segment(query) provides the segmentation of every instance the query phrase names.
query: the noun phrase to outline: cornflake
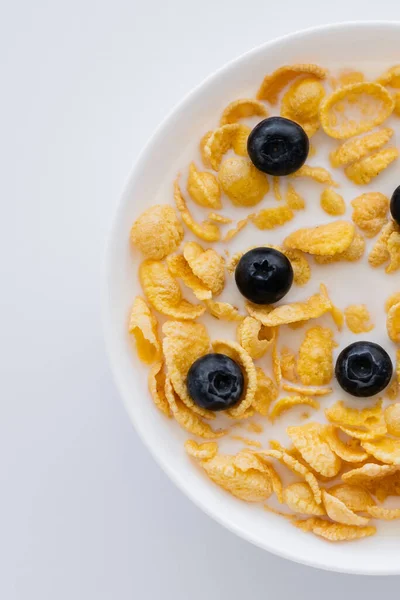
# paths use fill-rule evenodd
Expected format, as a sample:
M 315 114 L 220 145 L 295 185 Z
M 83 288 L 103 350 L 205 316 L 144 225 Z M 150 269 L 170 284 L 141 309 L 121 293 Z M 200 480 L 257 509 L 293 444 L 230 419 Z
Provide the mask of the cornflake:
M 221 237 L 219 228 L 216 224 L 209 221 L 205 221 L 199 224 L 195 221 L 187 207 L 186 202 L 182 195 L 179 185 L 178 178 L 174 184 L 174 199 L 183 221 L 189 230 L 197 237 L 208 242 L 214 242 L 219 241 L 220 237 Z M 154 235 L 153 231 L 152 235 Z
M 277 201 L 281 201 L 282 200 L 282 196 L 280 186 L 281 177 L 275 176 L 273 178 L 273 190 L 275 198 Z
M 218 444 L 215 442 L 208 442 L 200 444 L 193 440 L 187 440 L 185 443 L 185 450 L 190 456 L 199 460 L 208 460 L 213 458 L 217 455 L 218 451 Z
M 258 359 L 265 355 L 274 342 L 276 335 L 276 329 L 265 327 L 262 323 L 251 317 L 245 317 L 239 325 L 237 331 L 237 339 L 240 344 L 249 354 L 254 359 Z
M 372 442 L 363 442 L 362 446 L 366 452 L 381 462 L 388 464 L 399 465 L 400 463 L 400 440 L 389 438 L 385 438 Z
M 386 324 L 389 337 L 393 342 L 398 343 L 400 342 L 400 303 L 392 306 L 388 312 Z
M 187 191 L 191 197 L 198 205 L 216 210 L 221 208 L 221 190 L 217 178 L 212 173 L 206 172 L 199 172 L 192 161 L 189 168 L 189 174 L 187 184 Z
M 368 192 L 370 193 L 365 193 L 354 199 L 351 203 L 353 209 L 352 219 L 357 226 L 362 230 L 366 237 L 373 237 L 382 230 L 382 228 L 387 222 L 387 217 L 389 206 L 389 200 L 384 194 L 377 192 Z
M 264 79 L 257 93 L 257 98 L 260 100 L 266 100 L 272 104 L 276 104 L 280 93 L 289 83 L 301 75 L 311 75 L 319 79 L 324 79 L 328 71 L 314 64 L 296 64 L 294 65 L 288 65 L 279 68 L 270 75 L 267 75 Z
M 229 150 L 233 148 L 236 153 L 245 156 L 247 155 L 247 139 L 250 132 L 250 128 L 242 124 L 235 123 L 225 125 L 212 132 L 204 145 L 203 152 L 207 162 L 214 170 L 218 171 L 220 167 L 223 156 Z
M 267 176 L 256 168 L 248 158 L 236 157 L 225 159 L 221 166 L 218 175 L 220 184 L 223 190 L 235 206 L 250 207 L 258 204 L 269 191 L 269 185 Z
M 328 395 L 333 392 L 332 388 L 323 388 L 303 387 L 298 385 L 288 384 L 284 383 L 282 387 L 285 391 L 292 392 L 305 396 L 315 396 L 319 397 Z
M 337 139 L 346 139 L 367 132 L 380 125 L 390 116 L 394 108 L 394 101 L 389 92 L 382 85 L 375 83 L 365 83 L 361 82 L 339 88 L 329 96 L 322 100 L 320 108 L 320 119 L 321 125 L 327 135 Z M 356 118 L 354 114 L 358 109 L 358 114 Z
M 308 396 L 296 395 L 298 396 L 289 396 L 279 399 L 272 408 L 271 412 L 269 417 L 272 422 L 277 418 L 287 411 L 294 407 L 301 405 L 308 406 L 316 410 L 320 408 L 319 402 L 312 397 Z
M 365 241 L 362 235 L 356 232 L 353 240 L 347 250 L 343 252 L 335 254 L 331 256 L 315 256 L 314 259 L 318 264 L 330 264 L 336 262 L 344 261 L 349 262 L 355 262 L 361 259 L 365 251 Z
M 244 317 L 239 313 L 239 309 L 226 302 L 216 302 L 212 300 L 208 300 L 206 303 L 207 310 L 209 311 L 212 316 L 220 320 L 233 321 L 241 321 Z
M 361 410 L 351 408 L 345 405 L 343 401 L 336 402 L 336 403 L 325 410 L 325 414 L 329 421 L 337 425 L 353 428 L 356 428 L 363 431 L 368 431 L 372 429 L 378 429 L 384 425 L 384 422 L 382 410 L 382 400 L 379 400 L 374 406 L 365 408 Z
M 400 267 L 400 233 L 394 231 L 389 237 L 387 244 L 387 249 L 389 256 L 390 261 L 388 265 L 385 270 L 388 274 L 396 272 Z
M 321 516 L 326 514 L 324 508 L 321 504 L 317 504 L 314 498 L 313 492 L 308 484 L 304 482 L 297 482 L 286 487 L 283 492 L 283 499 L 285 504 L 294 512 L 299 514 Z
M 385 420 L 387 427 L 388 433 L 397 437 L 400 437 L 400 403 L 396 403 L 391 405 L 386 408 L 384 415 Z
M 325 94 L 325 90 L 321 82 L 316 77 L 308 77 L 310 78 L 300 79 L 293 83 L 283 97 L 281 107 L 281 116 L 296 122 L 301 125 L 309 137 L 313 136 L 319 128 L 319 106 Z
M 357 445 L 343 442 L 339 437 L 338 430 L 333 426 L 326 426 L 324 430 L 324 438 L 333 452 L 343 460 L 350 463 L 356 463 L 365 461 L 368 458 L 368 454 L 362 449 L 361 445 Z
M 152 366 L 149 372 L 148 379 L 148 386 L 150 394 L 157 408 L 168 417 L 171 417 L 171 413 L 168 401 L 165 394 L 165 375 L 163 367 L 163 362 L 159 361 Z
M 400 89 L 400 65 L 395 65 L 382 74 L 377 80 L 378 83 L 384 86 L 389 86 L 395 88 Z
M 376 528 L 372 526 L 361 527 L 353 525 L 345 525 L 337 523 L 333 523 L 319 518 L 314 517 L 309 519 L 294 521 L 293 524 L 304 532 L 311 532 L 318 536 L 333 542 L 349 541 L 375 535 L 376 531 Z
M 391 164 L 399 155 L 397 148 L 386 148 L 378 151 L 356 162 L 345 169 L 346 176 L 357 185 L 365 185 L 369 183 Z
M 255 116 L 266 117 L 268 114 L 266 107 L 259 101 L 252 99 L 240 99 L 230 103 L 223 111 L 220 121 L 220 126 L 234 123 L 243 118 L 247 118 Z
M 292 177 L 297 178 L 303 177 L 310 178 L 319 183 L 326 184 L 335 187 L 338 185 L 332 178 L 331 174 L 325 168 L 319 167 L 314 167 L 307 165 L 303 165 L 300 169 L 293 173 Z
M 157 311 L 166 316 L 178 319 L 189 320 L 194 320 L 204 313 L 205 307 L 201 305 L 194 305 L 183 299 L 179 285 L 170 273 L 167 266 L 163 263 L 157 261 L 147 260 L 140 265 L 139 272 L 139 276 L 143 291 L 150 303 Z
M 305 338 L 300 347 L 299 352 L 299 357 L 297 363 L 297 372 L 303 385 L 312 385 L 317 386 L 329 384 L 333 376 L 333 358 L 332 354 L 333 350 L 337 345 L 334 340 L 332 330 L 318 326 L 309 329 L 306 333 Z
M 199 144 L 199 148 L 201 156 L 203 163 L 206 168 L 210 168 L 211 166 L 210 158 L 209 158 L 208 154 L 206 155 L 205 151 L 205 147 L 206 147 L 209 140 L 213 133 L 213 131 L 209 130 L 211 131 L 206 132 L 202 137 Z
M 347 326 L 352 332 L 356 334 L 370 332 L 374 327 L 374 325 L 370 323 L 370 315 L 366 305 L 362 304 L 357 305 L 351 305 L 346 308 L 344 312 Z
M 235 227 L 229 230 L 225 235 L 223 239 L 224 242 L 227 242 L 234 238 L 249 222 L 249 217 L 245 217 L 247 218 L 238 221 Z
M 390 296 L 387 300 L 385 304 L 385 311 L 388 312 L 389 312 L 390 308 L 396 304 L 400 303 L 400 292 L 396 292 Z
M 252 304 L 247 301 L 246 308 L 249 314 L 263 323 L 264 326 L 272 327 L 308 320 L 313 318 L 317 318 L 332 310 L 332 304 L 326 292 L 325 288 L 321 284 L 321 289 L 320 293 L 313 295 L 303 302 L 297 302 L 290 304 L 278 306 L 274 308 Z
M 263 230 L 269 230 L 283 225 L 287 222 L 293 219 L 294 215 L 293 210 L 289 206 L 283 205 L 283 206 L 268 208 L 260 210 L 257 214 L 251 216 L 251 220 L 258 229 Z
M 169 270 L 174 277 L 180 278 L 187 287 L 192 290 L 197 299 L 202 300 L 210 299 L 212 297 L 212 293 L 198 277 L 194 274 L 183 255 L 173 255 L 166 258 Z
M 137 352 L 140 359 L 147 364 L 151 364 L 160 359 L 161 351 L 161 345 L 158 336 L 158 324 L 156 319 L 145 302 L 141 297 L 137 296 L 131 310 L 129 322 L 129 333 L 135 337 Z
M 368 518 L 357 515 L 349 508 L 346 505 L 342 500 L 330 494 L 326 490 L 322 490 L 322 494 L 324 506 L 328 516 L 330 517 L 332 521 L 346 525 L 364 526 L 368 524 L 369 520 Z
M 371 507 L 375 505 L 375 504 L 369 492 L 359 485 L 339 484 L 328 489 L 330 495 L 338 499 L 348 507 L 351 511 L 360 512 L 366 512 Z
M 323 256 L 331 256 L 346 251 L 350 246 L 354 238 L 355 233 L 355 229 L 353 224 L 347 221 L 338 220 L 325 225 L 321 225 L 313 228 L 303 228 L 296 231 L 285 238 L 284 242 L 285 246 L 291 249 L 296 249 L 311 254 Z
M 330 160 L 333 167 L 347 166 L 362 159 L 372 152 L 384 146 L 391 138 L 394 132 L 392 128 L 382 128 L 382 129 L 355 139 L 351 139 L 343 143 L 335 150 L 330 153 Z
M 295 210 L 301 210 L 305 208 L 305 201 L 303 197 L 297 192 L 292 184 L 289 184 L 288 186 L 286 198 L 287 205 L 290 209 Z
M 147 258 L 159 260 L 176 250 L 183 238 L 184 234 L 183 228 L 172 206 L 166 205 L 154 205 L 142 213 L 134 223 L 132 227 L 130 236 L 132 244 L 138 248 L 143 254 Z
M 284 346 L 281 350 L 280 355 L 281 369 L 282 377 L 287 380 L 292 382 L 296 382 L 297 380 L 296 364 L 297 364 L 296 356 L 291 350 Z M 287 389 L 284 384 L 283 389 L 290 391 L 296 391 L 294 390 Z
M 257 366 L 256 370 L 257 378 L 257 387 L 252 406 L 257 412 L 263 416 L 268 416 L 269 412 L 269 408 L 272 402 L 275 401 L 278 396 L 278 388 L 271 378 L 267 376 L 261 368 Z
M 225 266 L 223 258 L 213 249 L 204 250 L 197 242 L 189 242 L 184 245 L 183 255 L 194 275 L 211 291 L 213 295 L 219 295 L 223 290 L 225 283 L 225 277 L 224 270 Z
M 380 234 L 371 251 L 368 257 L 368 261 L 371 266 L 375 268 L 380 266 L 387 262 L 390 257 L 388 249 L 388 242 L 390 237 L 392 233 L 397 232 L 399 228 L 395 222 L 391 220 L 385 225 L 383 227 Z
M 323 210 L 328 214 L 334 216 L 340 216 L 344 214 L 346 210 L 346 206 L 343 197 L 331 188 L 327 188 L 321 193 L 320 203 Z
M 321 475 L 328 478 L 335 477 L 340 471 L 342 464 L 341 460 L 331 449 L 324 438 L 324 428 L 321 424 L 312 422 L 304 425 L 291 427 L 287 427 L 287 433 L 295 447 L 300 453 L 302 457 L 310 466 L 315 471 Z

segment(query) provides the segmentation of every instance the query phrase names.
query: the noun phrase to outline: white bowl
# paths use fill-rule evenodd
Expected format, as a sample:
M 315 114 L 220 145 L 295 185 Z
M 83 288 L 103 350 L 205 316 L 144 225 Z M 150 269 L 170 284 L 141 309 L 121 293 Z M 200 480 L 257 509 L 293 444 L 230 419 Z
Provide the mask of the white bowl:
M 383 575 L 400 573 L 398 551 L 400 544 L 398 529 L 385 528 L 383 534 L 354 543 L 332 544 L 297 530 L 283 519 L 237 500 L 214 485 L 189 460 L 182 447 L 187 435 L 173 422 L 168 420 L 155 409 L 147 391 L 147 369 L 140 364 L 132 350 L 126 331 L 126 321 L 129 308 L 135 295 L 140 292 L 136 271 L 138 262 L 134 263 L 129 244 L 129 233 L 132 222 L 145 208 L 155 203 L 158 195 L 168 193 L 172 202 L 172 182 L 178 171 L 186 165 L 197 142 L 205 131 L 215 125 L 216 116 L 229 101 L 255 90 L 265 74 L 284 64 L 316 62 L 325 66 L 351 66 L 370 69 L 372 63 L 382 63 L 388 66 L 399 62 L 400 23 L 383 23 L 366 22 L 331 25 L 300 32 L 269 42 L 231 62 L 207 79 L 181 102 L 151 137 L 131 173 L 113 224 L 107 252 L 104 315 L 105 336 L 113 372 L 127 411 L 137 431 L 159 464 L 184 493 L 209 515 L 238 535 L 263 548 L 280 556 L 315 567 L 350 573 Z

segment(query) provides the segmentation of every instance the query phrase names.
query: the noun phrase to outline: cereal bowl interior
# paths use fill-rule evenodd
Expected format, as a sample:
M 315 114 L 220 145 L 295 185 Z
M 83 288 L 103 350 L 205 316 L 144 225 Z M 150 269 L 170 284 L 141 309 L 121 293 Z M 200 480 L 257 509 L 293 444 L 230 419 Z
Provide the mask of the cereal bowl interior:
M 156 131 L 143 151 L 130 176 L 114 221 L 107 251 L 104 311 L 105 336 L 114 375 L 128 413 L 138 433 L 167 474 L 200 508 L 235 533 L 263 548 L 284 557 L 316 567 L 352 573 L 379 574 L 400 574 L 397 552 L 400 542 L 400 521 L 372 520 L 371 515 L 361 510 L 356 526 L 377 526 L 377 534 L 350 542 L 330 542 L 294 527 L 290 520 L 266 510 L 265 504 L 276 510 L 289 511 L 272 496 L 265 502 L 244 502 L 213 483 L 183 447 L 188 438 L 204 442 L 181 428 L 175 420 L 166 418 L 155 406 L 148 391 L 148 366 L 138 359 L 133 338 L 128 333 L 129 312 L 135 297 L 143 294 L 138 277 L 138 270 L 144 256 L 130 244 L 130 232 L 133 223 L 143 211 L 156 204 L 174 204 L 174 182 L 180 172 L 180 187 L 193 216 L 199 223 L 214 209 L 201 207 L 191 201 L 186 189 L 189 166 L 192 160 L 199 171 L 206 171 L 199 152 L 199 141 L 206 132 L 217 128 L 224 108 L 235 99 L 254 98 L 264 77 L 283 65 L 316 63 L 330 72 L 323 82 L 329 96 L 341 70 L 353 70 L 364 73 L 367 80 L 373 81 L 399 62 L 398 49 L 400 23 L 352 23 L 319 28 L 294 34 L 266 44 L 235 60 L 206 80 L 181 103 Z M 185 241 L 196 241 L 206 248 L 213 247 L 229 262 L 225 249 L 232 256 L 255 245 L 282 246 L 283 240 L 300 228 L 332 223 L 338 220 L 352 223 L 362 209 L 362 202 L 357 208 L 350 202 L 363 193 L 378 192 L 389 198 L 400 182 L 399 164 L 396 160 L 366 185 L 359 185 L 359 169 L 333 168 L 328 155 L 344 141 L 329 137 L 320 130 L 310 138 L 313 150 L 306 164 L 328 170 L 337 186 L 325 179 L 319 182 L 309 177 L 286 179 L 281 185 L 282 200 L 276 198 L 270 176 L 269 191 L 256 189 L 250 200 L 251 206 L 237 206 L 223 193 L 220 213 L 233 219 L 233 224 L 221 225 L 222 235 L 251 214 L 258 215 L 229 241 L 212 243 L 198 239 L 185 227 Z M 335 359 L 348 344 L 362 339 L 378 343 L 388 352 L 395 366 L 397 346 L 387 334 L 385 304 L 389 296 L 400 291 L 399 272 L 386 273 L 385 265 L 373 269 L 367 259 L 388 216 L 387 205 L 382 208 L 382 220 L 357 232 L 365 238 L 366 250 L 361 260 L 320 264 L 308 255 L 312 277 L 303 285 L 294 285 L 280 304 L 302 301 L 319 292 L 321 284 L 325 284 L 333 304 L 343 311 L 351 305 L 365 305 L 368 312 L 361 320 L 361 333 L 354 333 L 360 321 L 358 310 L 348 310 L 348 321 L 339 332 L 330 311 L 300 328 L 280 327 L 279 352 L 285 345 L 297 353 L 309 327 L 322 326 L 327 333 L 325 339 Z M 293 447 L 286 428 L 313 422 L 327 423 L 324 411 L 342 399 L 346 406 L 359 409 L 374 406 L 379 398 L 355 399 L 341 390 L 334 378 L 322 376 L 318 385 L 333 388 L 332 393 L 314 399 L 310 406 L 294 406 L 277 417 L 272 424 L 265 416 L 257 414 L 242 422 L 219 416 L 210 426 L 230 428 L 226 436 L 217 440 L 222 453 L 234 454 L 246 447 L 258 451 L 245 440 L 252 439 L 268 450 L 272 439 L 289 448 Z M 289 219 L 273 229 L 260 229 L 260 210 L 287 206 L 290 184 L 305 201 L 305 208 L 294 205 Z M 198 320 L 207 326 L 211 340 L 235 340 L 238 323 L 218 320 L 207 313 Z M 246 315 L 245 304 L 234 284 L 234 278 L 227 273 L 225 289 L 216 301 L 229 302 Z M 400 118 L 392 114 L 379 128 L 392 128 L 394 133 L 381 146 L 395 149 L 400 139 Z M 272 457 L 271 461 L 282 478 L 284 486 L 304 479 L 295 476 Z M 270 347 L 264 357 L 255 361 L 270 377 L 274 376 Z M 329 187 L 345 199 L 335 217 L 328 213 L 338 199 L 331 191 L 320 197 Z M 325 496 L 324 509 L 332 516 L 338 508 L 331 496 Z M 262 102 L 269 115 L 280 115 L 281 100 L 276 105 Z M 242 119 L 238 122 L 252 127 L 264 117 L 260 114 Z M 365 117 L 374 120 L 380 109 L 378 97 L 374 109 L 365 108 Z M 182 284 L 183 296 L 195 305 L 201 302 Z M 400 508 L 400 497 L 390 497 L 384 506 Z M 346 228 L 334 236 L 339 248 L 348 233 Z M 368 462 L 382 464 L 375 450 L 370 448 Z M 383 391 L 384 405 L 396 403 L 396 389 L 390 399 Z M 328 488 L 337 480 L 322 478 L 321 487 Z M 239 157 L 230 149 L 223 160 Z M 279 398 L 297 394 L 281 389 Z M 364 463 L 347 464 L 345 471 Z M 318 343 L 310 336 L 309 349 Z M 306 126 L 311 133 L 315 125 L 312 121 Z M 328 127 L 335 127 L 337 121 L 331 120 Z M 387 87 L 391 95 L 399 90 Z M 356 431 L 366 431 L 358 423 Z M 169 318 L 161 316 L 160 325 Z M 307 376 L 297 383 L 306 384 Z M 255 431 L 261 423 L 263 432 Z M 306 244 L 313 238 L 307 235 Z M 247 426 L 256 423 L 252 430 Z

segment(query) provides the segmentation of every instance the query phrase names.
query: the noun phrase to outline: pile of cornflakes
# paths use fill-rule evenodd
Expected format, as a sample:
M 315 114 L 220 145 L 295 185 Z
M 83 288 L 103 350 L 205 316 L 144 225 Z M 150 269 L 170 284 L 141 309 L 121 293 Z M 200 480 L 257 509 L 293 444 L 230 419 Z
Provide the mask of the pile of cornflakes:
M 254 98 L 235 99 L 223 110 L 216 125 L 199 140 L 199 154 L 171 184 L 171 203 L 151 206 L 137 218 L 130 233 L 134 255 L 141 254 L 139 277 L 143 293 L 134 300 L 129 319 L 129 332 L 140 359 L 149 366 L 149 391 L 156 407 L 191 435 L 184 445 L 188 455 L 210 480 L 243 502 L 262 503 L 266 509 L 283 516 L 297 528 L 334 542 L 352 540 L 375 534 L 377 520 L 400 519 L 400 508 L 383 506 L 387 498 L 400 495 L 400 404 L 399 395 L 400 347 L 397 351 L 397 369 L 385 396 L 371 405 L 360 400 L 357 406 L 335 396 L 334 351 L 340 346 L 342 333 L 358 335 L 373 331 L 375 324 L 366 297 L 340 307 L 334 306 L 321 274 L 351 263 L 357 286 L 357 263 L 365 256 L 371 268 L 371 281 L 375 270 L 384 267 L 388 277 L 400 269 L 400 229 L 390 217 L 388 196 L 378 190 L 379 177 L 400 155 L 393 142 L 393 129 L 385 124 L 390 115 L 399 116 L 400 67 L 394 67 L 370 81 L 361 72 L 348 70 L 333 76 L 325 69 L 312 63 L 281 67 L 264 78 Z M 313 141 L 310 156 L 318 157 L 319 140 L 331 139 L 330 169 L 307 163 L 291 177 L 270 177 L 255 168 L 247 153 L 247 139 L 255 123 L 275 113 L 299 123 Z M 240 258 L 250 247 L 239 242 L 242 229 L 251 236 L 252 227 L 264 231 L 264 246 L 281 250 L 292 263 L 298 300 L 263 306 L 229 296 L 229 284 Z M 240 402 L 222 416 L 196 405 L 188 393 L 186 378 L 193 361 L 210 352 L 220 352 L 236 360 L 244 375 L 245 387 Z M 296 215 L 314 211 L 313 205 L 298 186 L 301 179 L 320 192 L 320 204 L 326 216 L 317 226 L 295 227 Z M 400 344 L 400 290 L 386 299 L 387 344 Z M 274 425 L 283 418 L 292 419 L 284 442 L 274 439 Z M 212 318 L 225 323 L 227 339 L 213 339 Z M 232 453 L 219 449 L 235 442 L 244 446 Z M 241 212 L 235 220 L 224 212 L 232 205 Z M 281 232 L 278 243 L 269 244 L 270 231 Z M 354 192 L 354 187 L 372 184 L 377 187 Z M 314 293 L 302 293 L 301 288 L 310 282 Z M 239 250 L 230 256 L 230 242 L 234 240 Z M 352 196 L 342 186 L 347 180 Z

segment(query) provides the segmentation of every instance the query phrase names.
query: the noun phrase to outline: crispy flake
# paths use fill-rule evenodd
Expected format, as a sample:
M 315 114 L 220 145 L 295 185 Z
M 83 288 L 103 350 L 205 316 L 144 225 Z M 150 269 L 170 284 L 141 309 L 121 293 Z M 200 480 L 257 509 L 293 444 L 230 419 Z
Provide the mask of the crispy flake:
M 326 184 L 335 187 L 338 185 L 332 178 L 331 174 L 325 168 L 319 167 L 315 167 L 307 165 L 304 165 L 291 176 L 296 178 L 303 177 L 310 178 L 319 183 Z
M 293 211 L 288 205 L 282 205 L 282 206 L 263 209 L 250 217 L 256 227 L 261 230 L 270 230 L 283 225 L 287 222 L 293 219 L 294 215 Z
M 389 338 L 395 343 L 400 343 L 400 303 L 392 306 L 388 312 L 387 317 L 386 325 Z
M 345 139 L 365 133 L 382 124 L 393 112 L 394 102 L 389 92 L 382 86 L 376 83 L 365 83 L 361 82 L 339 88 L 330 95 L 322 100 L 320 108 L 320 117 L 321 125 L 327 135 L 337 139 Z
M 320 407 L 319 402 L 313 398 L 308 396 L 296 395 L 298 396 L 289 396 L 279 399 L 273 406 L 269 417 L 272 422 L 274 421 L 285 412 L 296 406 L 302 405 L 309 406 L 317 411 Z
M 400 508 L 396 508 L 392 509 L 379 506 L 369 506 L 366 511 L 372 518 L 383 520 L 387 520 L 387 521 L 400 519 Z
M 215 302 L 212 300 L 208 300 L 206 303 L 207 309 L 212 316 L 220 320 L 233 321 L 240 321 L 244 318 L 239 312 L 239 308 L 235 307 L 228 303 L 222 302 Z
M 346 210 L 346 206 L 343 197 L 331 188 L 327 188 L 321 193 L 320 203 L 323 210 L 328 214 L 334 216 L 340 216 L 344 214 Z
M 207 217 L 209 221 L 213 221 L 217 223 L 224 224 L 228 224 L 232 223 L 232 219 L 219 213 L 211 212 L 210 212 Z
M 388 431 L 388 433 L 397 437 L 400 437 L 400 403 L 396 403 L 388 406 L 385 411 L 384 416 Z
M 309 519 L 294 521 L 293 524 L 300 529 L 306 532 L 311 532 L 331 542 L 338 542 L 349 541 L 375 535 L 376 531 L 376 527 L 369 526 L 361 527 L 353 525 L 345 525 L 338 523 L 334 523 L 318 518 L 314 517 Z
M 360 512 L 364 512 L 366 511 L 375 504 L 369 492 L 359 485 L 339 484 L 332 487 L 328 490 L 330 495 L 338 499 L 348 507 L 351 511 Z
M 379 233 L 387 222 L 387 216 L 389 208 L 389 200 L 385 195 L 379 192 L 368 192 L 370 193 L 365 193 L 354 199 L 351 203 L 353 210 L 352 219 L 357 226 L 362 230 L 366 237 L 373 237 Z
M 180 190 L 178 179 L 174 181 L 174 197 L 177 208 L 179 211 L 182 219 L 188 229 L 197 237 L 205 241 L 210 242 L 220 241 L 220 230 L 216 224 L 205 220 L 202 224 L 195 221 L 187 207 L 186 202 Z
M 286 487 L 283 492 L 284 503 L 294 512 L 299 514 L 321 516 L 326 514 L 323 506 L 315 501 L 313 493 L 308 483 L 302 482 L 297 482 Z
M 334 340 L 332 330 L 318 326 L 309 329 L 306 333 L 305 338 L 300 347 L 297 365 L 297 372 L 303 385 L 310 385 L 319 386 L 329 384 L 333 376 L 333 348 L 337 345 Z
M 394 161 L 399 157 L 399 151 L 393 147 L 379 150 L 349 166 L 345 169 L 346 176 L 357 185 L 365 185 L 380 174 L 384 170 Z
M 384 86 L 389 86 L 398 89 L 400 88 L 400 65 L 395 65 L 382 74 L 377 80 L 378 83 Z
M 355 233 L 355 229 L 353 224 L 347 221 L 338 220 L 327 224 L 309 228 L 303 228 L 296 231 L 285 238 L 284 243 L 287 248 L 300 250 L 306 253 L 323 256 L 330 256 L 344 252 L 349 248 L 354 238 Z
M 268 416 L 269 412 L 269 408 L 272 402 L 275 401 L 278 396 L 278 389 L 276 385 L 270 377 L 268 377 L 260 367 L 256 367 L 257 381 L 257 387 L 252 406 L 257 412 L 263 416 Z
M 156 319 L 145 302 L 141 297 L 137 296 L 131 310 L 129 322 L 129 333 L 135 337 L 137 352 L 140 360 L 148 364 L 151 364 L 160 359 L 161 349 L 161 345 L 158 336 L 158 324 Z
M 288 347 L 283 347 L 281 350 L 280 355 L 281 369 L 282 377 L 287 380 L 293 382 L 297 382 L 296 361 L 296 356 Z M 297 393 L 302 393 L 295 390 L 287 389 L 287 384 L 284 384 L 283 387 L 286 391 L 297 391 Z M 293 385 L 288 387 L 294 387 Z
M 202 300 L 210 299 L 212 296 L 212 292 L 193 272 L 183 255 L 172 255 L 167 258 L 168 267 L 172 275 L 177 278 L 180 278 L 187 287 L 192 290 L 197 299 Z
M 208 442 L 200 444 L 193 440 L 187 440 L 184 447 L 187 453 L 192 457 L 199 460 L 208 460 L 213 458 L 217 455 L 218 451 L 218 444 L 215 442 Z
M 369 264 L 375 268 L 380 266 L 388 261 L 390 257 L 389 252 L 387 247 L 389 238 L 392 233 L 398 231 L 398 226 L 391 219 L 386 225 L 384 225 L 379 236 L 372 249 L 368 257 Z
M 305 201 L 303 197 L 299 194 L 291 183 L 289 183 L 288 186 L 286 198 L 287 206 L 292 210 L 301 210 L 305 208 Z
M 206 147 L 209 140 L 213 133 L 212 129 L 211 131 L 206 132 L 201 139 L 199 144 L 199 148 L 201 156 L 203 163 L 206 168 L 210 168 L 211 166 L 210 159 L 207 153 L 207 156 L 205 152 L 205 147 Z
M 234 123 L 225 125 L 212 132 L 204 146 L 204 150 L 203 151 L 207 161 L 214 170 L 218 171 L 220 167 L 223 156 L 229 150 L 233 148 L 237 154 L 239 149 L 240 154 L 247 155 L 246 145 L 247 143 L 247 138 L 251 130 L 243 124 Z
M 376 481 L 384 478 L 397 472 L 398 468 L 397 466 L 387 465 L 380 465 L 373 463 L 368 463 L 360 467 L 347 472 L 342 475 L 342 480 L 347 483 L 354 485 L 369 486 L 371 482 L 375 483 Z
M 345 503 L 338 498 L 330 494 L 326 490 L 322 490 L 322 494 L 324 506 L 328 516 L 330 517 L 332 521 L 346 525 L 364 526 L 368 524 L 369 520 L 368 518 L 362 517 L 354 513 L 351 509 L 347 507 Z
M 351 139 L 343 143 L 335 150 L 331 152 L 330 157 L 332 167 L 347 166 L 362 159 L 368 155 L 369 153 L 381 148 L 390 140 L 394 132 L 392 128 L 382 128 L 382 129 L 355 139 Z
M 243 219 L 238 221 L 235 227 L 230 229 L 225 235 L 223 239 L 224 242 L 227 242 L 234 238 L 248 223 L 249 222 L 249 218 L 247 217 Z
M 315 77 L 310 77 L 297 80 L 290 87 L 283 97 L 281 105 L 281 116 L 292 120 L 301 125 L 309 137 L 315 134 L 319 127 L 319 107 L 322 100 L 325 95 L 325 90 L 321 82 Z
M 274 342 L 276 335 L 276 329 L 265 327 L 261 322 L 251 317 L 245 317 L 238 326 L 237 333 L 237 339 L 240 344 L 249 354 L 254 359 L 258 359 L 265 355 Z
M 371 318 L 367 306 L 364 304 L 359 304 L 357 305 L 351 305 L 346 308 L 344 312 L 347 327 L 355 334 L 365 333 L 370 331 L 375 327 L 370 321 Z
M 335 254 L 331 256 L 314 256 L 315 261 L 319 264 L 330 264 L 336 262 L 344 261 L 349 262 L 354 262 L 359 260 L 363 255 L 365 251 L 365 241 L 362 235 L 356 232 L 353 240 L 347 250 L 343 252 Z
M 196 165 L 192 162 L 189 168 L 189 174 L 187 184 L 187 191 L 191 197 L 198 205 L 216 210 L 221 208 L 221 190 L 217 178 L 212 173 L 206 172 L 201 172 L 197 170 Z
M 360 410 L 346 406 L 343 401 L 336 402 L 336 403 L 325 410 L 325 414 L 329 421 L 335 424 L 358 429 L 363 431 L 367 431 L 381 427 L 384 423 L 382 408 L 382 400 L 379 400 L 374 406 L 365 408 Z
M 285 391 L 296 393 L 305 396 L 311 396 L 322 397 L 328 395 L 333 392 L 332 388 L 323 388 L 303 387 L 298 385 L 288 384 L 283 384 L 282 387 Z
M 400 267 L 400 233 L 394 231 L 389 237 L 387 244 L 387 250 L 389 254 L 390 260 L 389 265 L 385 268 L 386 273 L 393 273 L 397 271 Z
M 334 477 L 339 473 L 342 463 L 341 459 L 333 452 L 327 443 L 324 438 L 324 427 L 318 423 L 312 422 L 304 425 L 287 428 L 287 433 L 295 447 L 300 453 L 302 457 L 310 466 L 315 471 L 321 475 L 329 478 Z
M 173 318 L 187 320 L 192 320 L 202 315 L 205 311 L 205 307 L 200 305 L 194 305 L 183 299 L 178 283 L 172 276 L 169 271 L 167 265 L 158 261 L 146 260 L 140 265 L 139 272 L 139 277 L 144 293 L 152 306 L 163 315 Z
M 266 107 L 260 102 L 255 99 L 241 99 L 231 102 L 223 111 L 220 121 L 220 126 L 234 123 L 243 118 L 247 118 L 255 116 L 266 117 L 268 114 Z
M 257 169 L 248 158 L 240 157 L 231 157 L 222 162 L 218 175 L 220 184 L 223 190 L 235 206 L 250 207 L 254 206 L 260 202 L 269 191 L 269 183 L 266 175 Z
M 147 258 L 159 260 L 176 250 L 184 236 L 183 227 L 179 220 L 173 207 L 168 205 L 154 205 L 142 213 L 134 223 L 131 230 L 130 237 L 132 244 L 138 248 L 143 254 Z
M 281 187 L 280 189 L 281 178 L 276 176 L 274 176 L 273 179 L 273 190 L 275 198 L 277 201 L 281 201 L 282 200 Z
M 149 391 L 154 402 L 158 409 L 168 417 L 172 416 L 171 415 L 169 404 L 165 395 L 165 375 L 163 367 L 163 362 L 159 361 L 152 366 L 149 372 L 148 381 L 148 385 Z
M 189 242 L 184 245 L 183 253 L 184 257 L 195 276 L 211 291 L 213 295 L 217 295 L 221 293 L 224 287 L 225 281 L 224 266 L 224 259 L 213 249 L 204 250 L 197 242 Z
M 324 430 L 324 438 L 333 452 L 343 460 L 350 463 L 357 463 L 362 462 L 368 458 L 368 454 L 359 446 L 356 446 L 350 443 L 346 443 L 341 440 L 338 434 L 338 430 L 333 426 L 326 426 Z
M 287 65 L 279 68 L 271 74 L 266 76 L 265 77 L 257 93 L 257 98 L 260 100 L 266 100 L 272 104 L 276 104 L 280 93 L 288 84 L 301 75 L 311 75 L 320 79 L 325 79 L 327 74 L 327 70 L 314 64 L 296 64 L 294 65 Z
M 387 464 L 400 465 L 400 439 L 384 438 L 373 442 L 363 442 L 362 446 L 367 453 L 383 463 Z

